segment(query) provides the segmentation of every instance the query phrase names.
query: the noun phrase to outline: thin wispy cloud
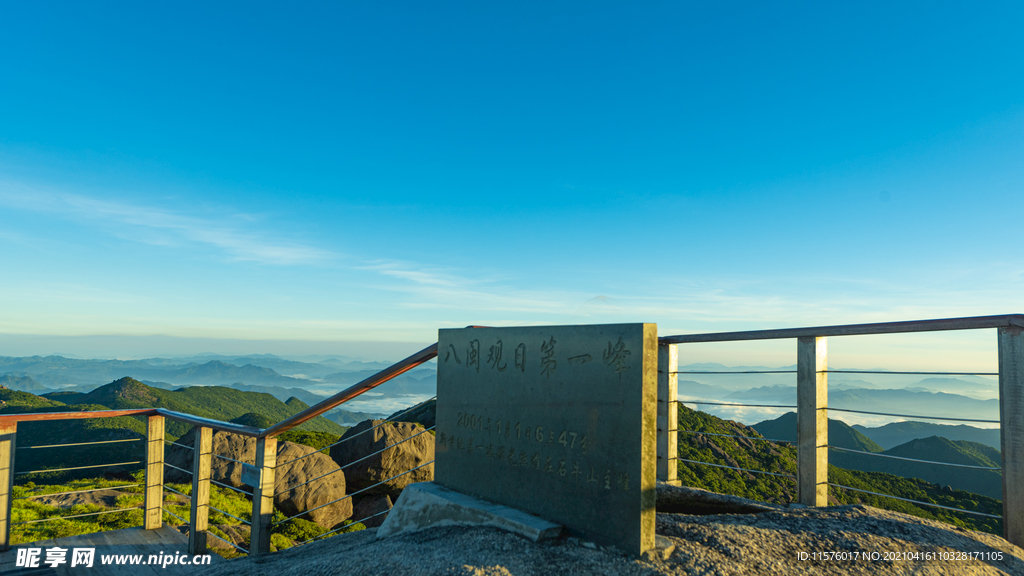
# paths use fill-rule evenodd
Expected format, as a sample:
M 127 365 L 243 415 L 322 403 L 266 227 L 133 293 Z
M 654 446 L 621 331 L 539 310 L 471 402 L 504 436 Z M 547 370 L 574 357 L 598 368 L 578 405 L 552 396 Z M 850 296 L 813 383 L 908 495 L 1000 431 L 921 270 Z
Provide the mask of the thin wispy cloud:
M 579 306 L 579 302 L 587 297 L 583 294 L 566 291 L 537 289 L 527 290 L 516 288 L 507 284 L 503 276 L 493 275 L 483 275 L 471 277 L 454 270 L 420 267 L 408 262 L 380 261 L 365 265 L 363 269 L 375 271 L 391 281 L 378 285 L 381 289 L 406 295 L 407 299 L 399 304 L 402 308 L 419 309 L 448 309 L 472 312 L 485 312 L 489 315 L 515 313 L 523 313 L 549 315 L 560 314 Z
M 154 245 L 168 246 L 198 244 L 217 249 L 233 260 L 280 265 L 317 264 L 334 258 L 338 255 L 331 251 L 278 237 L 252 225 L 262 220 L 251 214 L 236 214 L 234 218 L 217 219 L 185 215 L 175 211 L 137 204 L 120 203 L 76 194 L 48 192 L 3 182 L 0 186 L 0 204 L 12 208 L 48 214 L 66 219 L 99 227 L 113 236 Z

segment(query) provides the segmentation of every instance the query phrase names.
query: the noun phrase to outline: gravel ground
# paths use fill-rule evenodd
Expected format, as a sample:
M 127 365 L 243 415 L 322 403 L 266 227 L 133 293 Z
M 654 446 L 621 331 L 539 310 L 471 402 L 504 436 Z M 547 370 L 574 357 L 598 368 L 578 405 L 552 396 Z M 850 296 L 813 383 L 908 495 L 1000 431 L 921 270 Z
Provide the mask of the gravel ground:
M 494 528 L 450 527 L 376 540 L 376 528 L 341 536 L 257 558 L 239 558 L 198 573 L 219 576 L 310 576 L 342 574 L 355 576 L 434 575 L 486 576 L 609 575 L 666 575 L 687 574 L 710 575 L 823 574 L 947 575 L 958 574 L 1008 574 L 1024 576 L 1024 551 L 994 536 L 863 505 L 774 511 L 762 513 L 703 516 L 658 513 L 656 533 L 669 538 L 676 547 L 666 560 L 653 555 L 639 560 L 569 537 L 539 544 Z M 983 553 L 991 559 L 885 559 L 884 555 L 915 553 L 943 554 Z M 879 553 L 880 559 L 799 560 L 800 553 L 812 554 L 816 552 Z

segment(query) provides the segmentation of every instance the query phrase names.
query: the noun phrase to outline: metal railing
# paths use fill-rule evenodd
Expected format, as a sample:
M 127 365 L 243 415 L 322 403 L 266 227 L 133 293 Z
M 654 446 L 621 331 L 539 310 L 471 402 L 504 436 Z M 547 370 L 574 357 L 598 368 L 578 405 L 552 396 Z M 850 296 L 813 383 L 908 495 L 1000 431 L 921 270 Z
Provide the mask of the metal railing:
M 753 331 L 666 336 L 659 339 L 658 430 L 658 479 L 678 483 L 678 461 L 755 473 L 792 477 L 796 481 L 799 504 L 826 507 L 828 486 L 986 517 L 1003 519 L 1004 538 L 1014 544 L 1024 547 L 1024 315 L 1010 315 Z M 702 405 L 797 408 L 797 473 L 795 477 L 777 472 L 753 470 L 682 459 L 678 455 L 679 433 L 737 436 L 678 429 L 678 403 Z M 828 442 L 827 414 L 829 409 L 843 412 L 883 416 L 1000 424 L 1002 466 L 998 468 L 919 460 L 831 446 Z M 828 373 L 862 374 L 982 375 L 999 377 L 1000 420 L 987 420 L 939 416 L 924 416 L 828 407 Z M 1002 516 L 888 495 L 828 482 L 828 450 L 835 450 L 923 463 L 1002 472 L 1003 478 Z M 999 372 L 900 372 L 845 370 L 829 370 L 827 366 L 827 337 L 940 331 L 941 330 L 996 329 L 999 358 Z M 699 372 L 678 370 L 678 346 L 692 343 L 764 340 L 794 337 L 797 341 L 797 370 Z M 678 374 L 753 374 L 757 373 L 795 373 L 797 377 L 797 405 L 791 406 L 677 400 Z
M 160 528 L 165 512 L 189 524 L 189 554 L 206 552 L 206 536 L 211 533 L 208 523 L 211 483 L 252 497 L 251 534 L 248 549 L 227 542 L 244 553 L 263 554 L 270 551 L 270 537 L 274 510 L 274 497 L 299 486 L 281 492 L 275 489 L 276 470 L 324 449 L 278 464 L 276 437 L 436 357 L 436 343 L 394 365 L 269 428 L 259 429 L 161 409 L 149 409 L 0 415 L 0 551 L 9 548 L 16 430 L 19 422 L 131 416 L 147 417 L 143 529 Z M 1024 545 L 1024 330 L 1024 314 L 974 318 L 674 336 L 659 339 L 658 427 L 657 472 L 659 480 L 676 481 L 678 469 L 678 437 L 680 432 L 705 433 L 679 430 L 677 404 L 678 346 L 686 343 L 791 338 L 798 339 L 797 371 L 777 371 L 797 374 L 797 474 L 752 470 L 745 471 L 795 479 L 800 503 L 815 506 L 827 505 L 828 475 L 826 340 L 827 336 L 996 328 L 999 334 L 1002 465 L 1006 489 L 1003 500 L 1004 537 L 1014 544 Z M 259 477 L 251 492 L 211 479 L 213 431 L 228 432 L 256 439 L 255 467 Z M 165 464 L 191 475 L 190 515 L 187 520 L 163 508 Z M 194 450 L 190 469 L 165 463 L 165 419 L 195 426 L 193 446 L 170 442 Z M 292 516 L 297 518 L 345 499 L 363 494 L 379 485 L 433 464 L 431 460 L 376 484 Z M 351 523 L 305 541 L 314 541 L 351 527 Z M 359 523 L 387 513 L 380 512 L 353 522 Z M 398 442 L 379 450 L 393 449 Z
M 161 528 L 165 513 L 189 525 L 189 554 L 207 553 L 206 536 L 213 535 L 245 554 L 262 554 L 270 552 L 270 533 L 274 509 L 277 436 L 437 357 L 436 343 L 289 418 L 265 430 L 186 414 L 161 408 L 142 409 L 12 414 L 0 414 L 0 552 L 11 547 L 12 506 L 15 471 L 15 450 L 114 442 L 122 440 L 42 446 L 16 446 L 17 423 L 130 416 L 147 417 L 146 457 L 139 461 L 45 470 L 51 472 L 142 463 L 145 467 L 143 487 L 144 501 L 143 506 L 63 517 L 70 518 L 143 509 L 143 529 Z M 255 463 L 259 480 L 251 492 L 211 479 L 212 458 L 216 456 L 243 465 L 248 465 L 227 456 L 212 454 L 212 435 L 215 430 L 254 438 L 257 444 Z M 211 483 L 252 497 L 251 522 L 209 505 Z M 211 510 L 252 526 L 248 550 L 209 531 L 208 518 Z M 192 425 L 194 429 L 194 445 L 190 446 L 165 439 L 165 423 L 166 419 Z M 189 496 L 164 484 L 165 466 L 192 476 L 192 490 Z M 187 497 L 190 503 L 189 519 L 184 518 L 163 507 L 163 495 L 167 490 Z M 193 450 L 193 461 L 189 470 L 165 461 L 165 448 L 167 444 Z M 432 464 L 432 460 L 383 481 L 387 482 Z M 331 502 L 295 515 L 299 517 L 335 502 Z M 349 498 L 372 489 L 375 485 L 345 496 Z M 318 540 L 348 526 L 314 537 Z M 357 523 L 382 515 L 387 511 L 353 522 Z M 281 464 L 287 465 L 323 450 Z M 387 420 L 401 418 L 402 412 Z M 392 449 L 399 441 L 383 449 Z

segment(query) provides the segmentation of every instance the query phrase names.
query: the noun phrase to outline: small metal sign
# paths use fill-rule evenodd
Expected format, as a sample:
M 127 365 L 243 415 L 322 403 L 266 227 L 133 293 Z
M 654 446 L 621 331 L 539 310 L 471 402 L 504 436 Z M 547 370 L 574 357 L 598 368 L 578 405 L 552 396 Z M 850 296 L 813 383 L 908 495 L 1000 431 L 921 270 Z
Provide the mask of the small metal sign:
M 260 483 L 260 468 L 253 465 L 243 463 L 242 467 L 241 481 L 245 484 L 255 488 L 259 487 Z

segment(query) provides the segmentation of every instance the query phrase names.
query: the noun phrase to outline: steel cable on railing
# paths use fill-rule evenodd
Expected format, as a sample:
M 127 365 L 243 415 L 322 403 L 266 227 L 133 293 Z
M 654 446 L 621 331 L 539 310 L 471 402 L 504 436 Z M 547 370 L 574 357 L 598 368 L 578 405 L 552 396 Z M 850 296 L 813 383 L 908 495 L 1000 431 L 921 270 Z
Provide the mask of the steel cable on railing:
M 677 400 L 678 403 L 685 404 L 708 405 L 733 406 L 738 407 L 758 407 L 781 408 L 797 408 L 797 405 L 767 405 L 753 404 L 731 403 L 727 403 L 703 401 Z
M 189 470 L 184 469 L 165 461 L 164 464 L 165 465 L 177 470 L 191 475 L 193 472 Z
M 282 520 L 271 524 L 271 527 L 295 518 L 308 514 L 314 511 L 354 496 L 399 477 L 403 476 L 426 466 L 434 463 L 434 459 L 419 466 L 381 481 L 373 485 L 335 500 L 318 506 Z
M 165 507 L 162 506 L 161 508 L 163 512 L 171 515 L 180 520 L 184 523 L 186 524 L 190 524 L 189 520 L 187 520 L 176 514 L 172 512 Z
M 796 373 L 796 370 L 778 370 L 776 371 L 673 371 L 669 374 L 748 374 L 781 374 Z
M 750 440 L 766 441 L 790 444 L 795 444 L 795 442 L 778 439 L 774 439 L 761 437 L 749 437 L 740 435 L 736 435 L 696 431 L 690 430 L 677 430 L 678 432 L 682 432 L 705 435 L 738 438 Z
M 72 467 L 36 470 L 20 472 L 16 472 L 15 475 L 20 475 L 36 473 L 51 472 L 59 472 L 64 471 L 97 468 L 118 466 L 136 464 L 142 463 L 142 461 L 134 461 L 130 462 L 110 463 L 109 464 Z
M 382 449 L 354 461 L 348 463 L 338 468 L 327 473 L 276 493 L 273 495 L 276 496 L 288 492 L 345 469 L 351 466 L 403 443 L 422 434 L 434 429 L 434 425 L 413 435 L 403 439 Z
M 209 530 L 206 531 L 207 534 L 215 537 L 231 546 L 240 551 L 246 554 L 250 554 L 248 550 L 243 548 L 224 538 Z
M 240 518 L 215 507 L 208 505 L 210 509 L 229 517 L 233 518 L 247 525 L 251 526 L 251 522 Z
M 165 438 L 164 442 L 168 444 L 174 445 L 183 448 L 191 450 L 195 449 L 191 446 L 189 446 L 172 441 L 166 440 Z
M 16 498 L 13 500 L 28 499 L 49 496 L 54 496 L 71 494 L 91 492 L 103 490 L 115 490 L 130 487 L 139 486 L 143 485 L 138 483 L 136 484 L 131 484 L 89 489 L 51 493 L 44 493 Z
M 283 466 L 310 456 L 318 452 L 321 452 L 340 444 L 351 440 L 365 433 L 370 432 L 387 423 L 392 422 L 410 412 L 424 403 L 436 399 L 436 396 L 429 399 L 392 416 L 373 426 L 368 429 L 357 433 L 347 438 L 340 439 L 340 440 L 316 451 L 293 459 L 283 463 L 279 463 L 275 466 Z
M 248 492 L 238 488 L 216 481 L 211 478 L 210 481 L 212 483 L 225 488 L 233 490 L 240 493 L 248 496 L 252 496 L 252 492 Z
M 190 500 L 191 500 L 191 496 L 187 494 L 185 494 L 177 490 L 170 487 L 165 484 L 161 487 L 164 489 L 180 495 Z
M 966 468 L 997 471 L 1001 471 L 1001 468 L 979 466 L 942 462 L 923 460 L 897 456 L 869 452 L 833 446 L 830 445 L 826 448 L 847 452 L 863 454 L 867 455 L 901 460 L 915 462 Z
M 298 545 L 304 545 L 329 536 L 335 533 L 351 528 L 353 525 L 361 523 L 365 521 L 390 512 L 390 508 L 389 510 L 385 510 L 351 523 L 347 525 L 339 527 L 304 541 L 298 542 Z
M 78 443 L 74 443 L 51 445 L 23 446 L 17 446 L 16 449 L 36 449 L 60 447 L 88 445 L 127 442 L 131 442 L 140 441 L 140 438 L 135 438 L 133 439 L 128 439 L 104 441 L 99 441 Z
M 828 483 L 828 485 L 849 490 L 870 494 L 882 497 L 895 499 L 912 503 L 935 507 L 962 513 L 1000 519 L 1004 518 L 1000 515 L 995 515 L 956 508 L 894 496 L 865 490 L 834 483 Z
M 213 454 L 213 456 L 219 458 L 240 464 L 245 465 L 253 465 L 246 462 L 239 461 L 229 457 L 218 454 Z
M 680 461 L 698 464 L 709 466 L 749 472 L 790 478 L 795 480 L 796 476 L 788 474 L 776 473 L 736 467 L 722 465 L 709 463 L 707 462 L 691 460 L 680 458 L 676 460 Z
M 142 505 L 129 508 L 110 510 L 88 513 L 66 516 L 58 516 L 35 520 L 21 522 L 11 523 L 10 526 L 29 524 L 55 520 L 76 518 L 92 516 L 127 511 L 138 509 L 142 509 Z
M 882 413 L 876 412 L 847 409 L 828 407 L 824 407 L 820 410 L 836 411 L 874 415 L 898 417 L 935 420 L 941 420 L 958 421 L 982 423 L 994 423 L 999 424 L 1000 420 L 991 420 L 971 419 L 944 417 L 925 416 L 898 414 Z

